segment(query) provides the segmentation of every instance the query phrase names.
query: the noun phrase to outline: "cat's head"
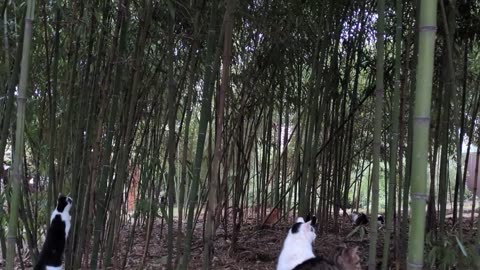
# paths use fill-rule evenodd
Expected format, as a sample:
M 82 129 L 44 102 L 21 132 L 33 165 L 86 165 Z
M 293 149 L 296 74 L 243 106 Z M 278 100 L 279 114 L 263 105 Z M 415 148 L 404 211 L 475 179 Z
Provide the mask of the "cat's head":
M 358 246 L 354 246 L 356 247 L 343 247 L 339 249 L 335 257 L 335 263 L 340 266 L 345 270 L 361 270 L 361 259 L 358 253 Z
M 383 225 L 385 221 L 385 219 L 383 215 L 379 214 L 377 217 L 377 221 L 379 225 Z
M 66 195 L 59 194 L 57 201 L 57 206 L 56 208 L 58 212 L 65 212 L 63 211 L 69 212 L 73 203 L 73 199 L 69 196 L 64 196 Z
M 301 217 L 297 218 L 297 222 L 292 226 L 289 233 L 290 233 L 291 237 L 300 238 L 307 240 L 309 243 L 313 243 L 316 237 L 315 230 L 314 228 L 316 224 L 316 218 L 314 215 L 311 219 L 309 215 L 308 214 L 305 220 Z
M 369 219 L 367 215 L 363 213 L 359 213 L 359 214 L 355 220 L 354 223 L 354 225 L 358 226 L 359 225 L 365 225 L 369 223 Z

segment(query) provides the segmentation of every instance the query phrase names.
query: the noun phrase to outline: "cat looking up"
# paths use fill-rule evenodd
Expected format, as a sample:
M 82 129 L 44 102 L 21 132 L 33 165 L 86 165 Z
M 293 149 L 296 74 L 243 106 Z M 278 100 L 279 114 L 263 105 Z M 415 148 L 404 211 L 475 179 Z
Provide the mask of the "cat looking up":
M 60 194 L 57 200 L 57 206 L 52 212 L 50 219 L 50 225 L 48 229 L 45 241 L 37 263 L 34 268 L 34 270 L 58 270 L 62 269 L 62 259 L 66 244 L 66 242 L 71 225 L 71 217 L 69 213 L 72 206 L 73 200 L 71 197 L 62 195 Z
M 306 221 L 301 217 L 298 218 L 296 223 L 290 228 L 287 236 L 284 242 L 282 250 L 280 254 L 276 270 L 289 270 L 293 269 L 296 265 L 300 264 L 304 261 L 315 257 L 313 251 L 312 244 L 315 240 L 316 236 L 314 229 L 316 218 L 314 217 L 310 221 L 308 215 Z

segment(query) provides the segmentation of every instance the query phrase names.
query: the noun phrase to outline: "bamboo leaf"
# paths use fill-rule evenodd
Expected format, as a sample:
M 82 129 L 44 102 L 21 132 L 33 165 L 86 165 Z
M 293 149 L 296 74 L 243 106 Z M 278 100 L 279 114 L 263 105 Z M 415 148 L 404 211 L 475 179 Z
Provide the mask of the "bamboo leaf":
M 461 250 L 463 255 L 466 257 L 468 256 L 467 252 L 464 246 L 461 242 L 457 235 L 455 235 L 455 237 L 457 244 Z

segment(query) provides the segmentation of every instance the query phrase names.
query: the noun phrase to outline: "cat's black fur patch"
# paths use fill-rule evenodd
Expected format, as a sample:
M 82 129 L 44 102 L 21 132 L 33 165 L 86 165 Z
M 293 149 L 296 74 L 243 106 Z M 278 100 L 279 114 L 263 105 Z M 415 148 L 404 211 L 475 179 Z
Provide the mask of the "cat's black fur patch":
M 58 267 L 62 265 L 62 258 L 65 247 L 66 242 L 65 235 L 65 222 L 63 222 L 60 215 L 56 215 L 53 219 L 47 232 L 47 236 L 45 241 L 37 263 L 34 270 L 45 270 L 47 265 L 50 266 L 54 266 Z M 60 197 L 59 200 L 60 203 Z
M 306 222 L 310 221 L 311 218 L 310 213 L 308 214 L 307 215 L 305 219 L 305 223 Z
M 294 224 L 291 229 L 293 234 L 297 233 L 298 232 L 299 232 L 302 222 L 298 222 Z
M 63 212 L 63 211 L 68 204 L 68 203 L 72 203 L 70 198 L 65 197 L 67 196 L 61 195 L 60 195 L 57 201 L 57 211 L 59 212 Z
M 318 267 L 323 267 L 320 269 L 332 269 L 330 268 L 325 268 L 327 265 L 331 267 L 336 270 L 334 262 L 331 261 L 321 256 L 319 256 L 307 260 L 296 266 L 293 270 L 301 270 L 318 269 Z
M 305 222 L 311 221 L 311 225 L 312 227 L 316 227 L 316 216 L 311 217 L 310 213 L 308 214 L 307 215 L 305 219 Z
M 316 225 L 316 223 L 317 219 L 314 215 L 311 220 L 312 220 L 311 223 L 311 224 L 314 228 Z
M 310 225 L 313 227 L 317 226 L 316 225 L 316 220 L 317 220 L 315 216 L 311 217 L 308 213 L 305 219 L 305 223 L 311 221 Z M 303 222 L 298 222 L 294 224 L 293 225 L 291 229 L 292 229 L 292 233 L 294 233 L 294 234 L 298 232 L 302 223 Z
M 356 226 L 363 225 L 367 225 L 369 222 L 367 215 L 363 213 L 360 213 L 358 216 L 357 220 L 356 218 L 355 224 Z

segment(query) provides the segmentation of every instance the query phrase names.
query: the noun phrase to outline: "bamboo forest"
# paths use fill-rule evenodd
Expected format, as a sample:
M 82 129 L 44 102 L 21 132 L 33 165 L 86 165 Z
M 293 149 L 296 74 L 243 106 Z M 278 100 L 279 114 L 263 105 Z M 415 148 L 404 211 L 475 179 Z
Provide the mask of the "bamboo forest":
M 107 0 L 0 0 L 0 158 L 0 269 L 76 269 L 177 269 L 303 269 L 357 270 L 480 269 L 480 1 L 474 0 Z M 325 266 L 300 268 L 310 261 Z

